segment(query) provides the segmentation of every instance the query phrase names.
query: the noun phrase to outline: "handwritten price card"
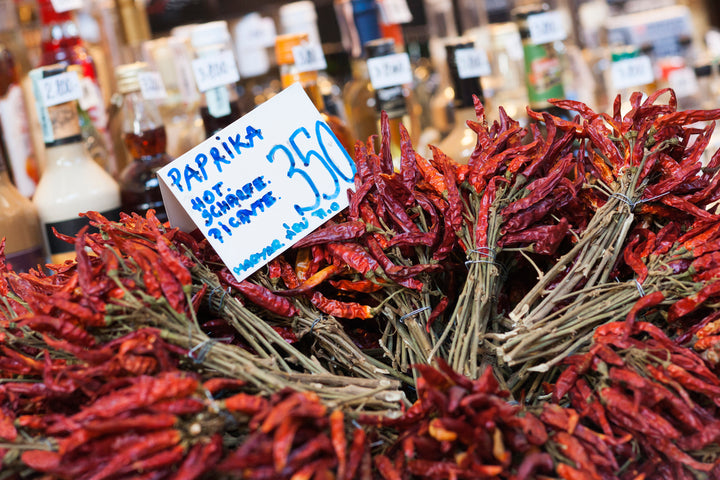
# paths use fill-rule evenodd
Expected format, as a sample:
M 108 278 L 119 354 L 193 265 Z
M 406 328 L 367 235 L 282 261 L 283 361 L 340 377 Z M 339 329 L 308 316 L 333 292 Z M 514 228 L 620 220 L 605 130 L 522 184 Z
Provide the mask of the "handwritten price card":
M 188 231 L 199 228 L 237 279 L 242 280 L 311 232 L 348 205 L 347 190 L 354 188 L 355 164 L 298 83 L 294 84 L 166 166 L 157 173 L 171 225 Z

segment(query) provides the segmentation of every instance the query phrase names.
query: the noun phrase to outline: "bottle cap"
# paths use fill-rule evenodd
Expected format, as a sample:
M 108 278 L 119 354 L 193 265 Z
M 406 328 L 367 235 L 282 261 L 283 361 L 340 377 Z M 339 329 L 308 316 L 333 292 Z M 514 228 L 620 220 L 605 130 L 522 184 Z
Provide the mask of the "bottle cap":
M 381 38 L 374 40 L 370 41 L 364 44 L 364 47 L 368 58 L 379 57 L 389 55 L 396 53 L 395 50 L 395 41 L 391 38 Z
M 125 94 L 133 92 L 140 91 L 140 85 L 138 79 L 138 73 L 144 71 L 148 68 L 148 64 L 144 62 L 136 62 L 129 64 L 124 64 L 116 67 L 115 71 L 118 87 L 118 92 L 121 94 Z
M 230 44 L 231 39 L 227 22 L 225 21 L 215 21 L 197 25 L 193 28 L 190 35 L 192 47 L 196 49 L 216 45 L 222 45 L 226 46 Z
M 310 42 L 320 44 L 321 41 L 317 25 L 317 15 L 314 3 L 308 0 L 304 0 L 287 4 L 280 7 L 278 11 L 280 24 L 282 32 L 287 34 L 292 33 L 308 33 Z
M 293 52 L 293 47 L 303 44 L 308 42 L 309 35 L 306 33 L 296 33 L 292 34 L 281 35 L 276 38 L 275 50 L 277 65 L 291 65 L 295 63 Z
M 359 36 L 361 45 L 365 45 L 367 42 L 381 38 L 381 35 L 378 18 L 378 8 L 375 0 L 352 0 L 352 6 L 355 25 Z

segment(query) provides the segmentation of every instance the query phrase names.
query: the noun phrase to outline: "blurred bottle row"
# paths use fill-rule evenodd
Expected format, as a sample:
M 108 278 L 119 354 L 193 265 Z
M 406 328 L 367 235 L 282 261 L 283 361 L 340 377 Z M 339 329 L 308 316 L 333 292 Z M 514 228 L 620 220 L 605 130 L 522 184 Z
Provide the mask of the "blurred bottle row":
M 402 139 L 410 139 L 420 153 L 427 155 L 434 146 L 458 161 L 467 161 L 475 145 L 475 136 L 465 122 L 476 119 L 474 97 L 484 104 L 489 121 L 498 119 L 499 106 L 519 122 L 527 123 L 526 108 L 563 115 L 547 101 L 553 97 L 580 100 L 599 110 L 609 110 L 618 92 L 626 101 L 632 91 L 650 92 L 666 86 L 674 87 L 681 108 L 712 108 L 718 105 L 720 40 L 704 25 L 698 7 L 674 1 L 551 0 L 423 0 L 424 35 L 407 34 L 414 15 L 405 0 L 335 0 L 333 6 L 349 74 L 333 76 L 339 52 L 320 38 L 315 4 L 310 1 L 287 3 L 237 18 L 176 27 L 166 36 L 151 35 L 144 0 L 0 0 L 0 238 L 6 237 L 5 253 L 15 269 L 24 270 L 50 259 L 55 264 L 74 256 L 74 246 L 53 234 L 76 235 L 89 221 L 78 213 L 93 210 L 116 220 L 121 212 L 142 214 L 152 207 L 161 221 L 166 219 L 155 171 L 296 81 L 300 83 L 341 142 L 351 154 L 356 140 L 371 141 L 379 132 L 381 115 L 387 115 L 393 141 L 390 148 L 395 162 L 399 162 Z

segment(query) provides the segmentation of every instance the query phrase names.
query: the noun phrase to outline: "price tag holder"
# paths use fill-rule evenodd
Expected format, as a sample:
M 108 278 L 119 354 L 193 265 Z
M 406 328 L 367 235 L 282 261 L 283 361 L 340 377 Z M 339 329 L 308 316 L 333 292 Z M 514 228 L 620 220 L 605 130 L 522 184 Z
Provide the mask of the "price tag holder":
M 299 73 L 310 71 L 325 70 L 327 66 L 326 60 L 321 45 L 314 43 L 308 43 L 306 44 L 298 45 L 292 48 L 295 67 Z
M 66 11 L 77 10 L 81 9 L 83 6 L 83 0 L 51 0 L 51 3 L 56 13 L 61 13 Z
M 536 45 L 540 45 L 563 40 L 567 37 L 567 33 L 561 12 L 557 11 L 550 11 L 528 16 L 527 21 L 531 42 Z
M 211 56 L 198 58 L 192 61 L 192 67 L 197 86 L 200 92 L 205 92 L 211 89 L 237 82 L 240 78 L 232 51 L 226 50 Z
M 407 53 L 398 53 L 380 57 L 368 58 L 367 63 L 369 76 L 373 88 L 377 90 L 400 85 L 409 84 L 413 81 L 411 64 Z
M 611 63 L 611 76 L 613 88 L 619 90 L 636 87 L 649 84 L 655 81 L 654 73 L 651 60 L 646 54 L 641 56 L 623 59 Z
M 64 72 L 47 78 L 39 79 L 39 86 L 43 106 L 46 108 L 75 100 L 79 100 L 83 95 L 83 89 L 79 78 L 76 72 Z
M 699 85 L 694 70 L 688 67 L 672 70 L 668 75 L 668 81 L 669 85 L 675 92 L 678 98 L 691 97 L 697 95 L 699 91 Z
M 475 78 L 491 75 L 491 66 L 489 62 L 487 54 L 484 50 L 472 48 L 464 48 L 455 51 L 455 59 L 458 71 L 458 75 L 460 79 Z
M 137 75 L 138 80 L 142 97 L 146 100 L 162 100 L 168 97 L 161 75 L 157 72 L 139 72 Z
M 348 205 L 347 191 L 354 188 L 355 164 L 297 82 L 164 167 L 157 174 L 170 224 L 185 231 L 200 230 L 238 281 L 244 279 L 328 220 Z
M 412 22 L 413 18 L 412 14 L 407 4 L 406 0 L 382 0 L 378 2 L 380 18 L 380 22 L 385 25 L 404 24 Z

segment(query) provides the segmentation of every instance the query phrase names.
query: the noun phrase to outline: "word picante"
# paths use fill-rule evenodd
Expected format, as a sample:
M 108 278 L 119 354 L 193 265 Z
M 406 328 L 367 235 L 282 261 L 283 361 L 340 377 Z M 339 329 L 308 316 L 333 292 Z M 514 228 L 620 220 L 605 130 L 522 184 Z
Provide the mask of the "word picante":
M 194 197 L 191 201 L 192 208 L 201 213 L 207 228 L 213 224 L 213 219 L 219 219 L 232 210 L 238 208 L 236 215 L 241 224 L 250 223 L 250 217 L 257 216 L 258 210 L 262 212 L 274 202 L 274 198 L 271 192 L 249 203 L 247 201 L 251 200 L 255 194 L 264 190 L 269 185 L 265 181 L 263 176 L 259 176 L 241 187 L 234 190 L 230 188 L 223 189 L 223 182 L 218 182 L 200 196 Z M 270 198 L 273 198 L 272 202 L 268 204 Z
M 244 137 L 239 133 L 227 135 L 226 140 L 222 140 L 219 135 L 214 138 L 220 143 L 220 147 L 216 146 L 211 147 L 207 152 L 200 152 L 196 154 L 194 159 L 186 164 L 182 171 L 175 167 L 168 170 L 167 175 L 171 186 L 177 188 L 179 192 L 192 191 L 194 182 L 200 185 L 208 179 L 208 168 L 214 168 L 217 173 L 222 173 L 223 165 L 228 165 L 245 150 L 252 149 L 255 145 L 255 138 L 263 140 L 262 131 L 247 125 Z M 227 157 L 219 148 L 221 147 L 227 155 Z

